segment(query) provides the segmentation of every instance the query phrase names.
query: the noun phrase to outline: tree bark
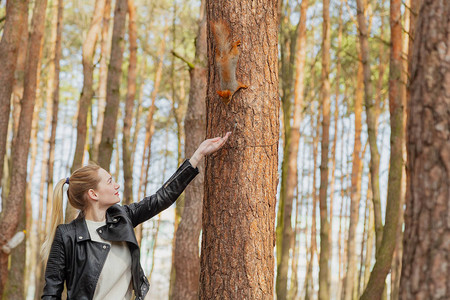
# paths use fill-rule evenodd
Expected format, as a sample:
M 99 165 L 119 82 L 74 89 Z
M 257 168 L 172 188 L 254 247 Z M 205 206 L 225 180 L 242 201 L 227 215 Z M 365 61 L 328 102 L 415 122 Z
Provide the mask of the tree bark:
M 314 115 L 314 109 L 312 109 L 311 123 L 311 127 L 313 131 L 313 139 L 312 143 L 313 149 L 312 150 L 313 154 L 312 187 L 312 203 L 311 226 L 311 232 L 310 236 L 311 240 L 310 245 L 311 250 L 309 254 L 310 254 L 309 264 L 307 270 L 307 277 L 309 277 L 308 285 L 306 289 L 307 295 L 306 293 L 305 299 L 309 299 L 313 298 L 314 282 L 312 278 L 313 274 L 312 273 L 316 254 L 317 250 L 317 232 L 316 234 L 317 224 L 316 220 L 317 212 L 317 201 L 318 203 L 316 183 L 317 179 L 316 172 L 317 168 L 318 144 L 320 131 L 320 127 L 319 126 L 321 115 L 320 111 L 317 111 L 317 116 Z
M 83 43 L 82 50 L 83 78 L 83 88 L 80 97 L 77 118 L 77 139 L 74 157 L 71 169 L 71 173 L 82 166 L 84 158 L 87 132 L 87 121 L 88 111 L 91 104 L 94 93 L 93 88 L 93 76 L 94 66 L 93 61 L 98 35 L 100 31 L 103 13 L 105 5 L 105 0 L 96 0 L 90 27 Z
M 24 83 L 24 91 L 17 135 L 16 139 L 12 146 L 12 168 L 10 192 L 6 200 L 6 209 L 0 214 L 0 246 L 3 246 L 15 233 L 21 217 L 22 211 L 22 207 L 25 196 L 25 191 L 27 176 L 27 161 L 30 141 L 31 125 L 36 94 L 36 82 L 39 62 L 41 54 L 41 45 L 45 21 L 45 11 L 47 4 L 47 0 L 37 0 L 32 19 L 32 26 L 27 54 L 26 69 Z M 0 295 L 2 295 L 5 282 L 7 277 L 8 257 L 5 253 L 0 252 Z
M 206 104 L 207 114 L 207 137 L 219 136 L 228 131 L 235 130 L 226 145 L 217 153 L 207 158 L 205 177 L 205 196 L 203 208 L 203 224 L 200 283 L 200 299 L 273 299 L 273 291 L 274 261 L 273 252 L 275 233 L 274 223 L 275 219 L 279 123 L 278 77 L 277 62 L 277 3 L 273 1 L 258 1 L 208 1 L 207 6 L 208 20 L 224 20 L 230 24 L 234 41 L 240 39 L 241 43 L 241 52 L 238 66 L 237 77 L 248 83 L 250 88 L 239 92 L 228 106 L 222 103 L 216 93 L 219 84 L 214 62 L 212 36 L 208 36 L 209 79 Z M 233 12 L 238 9 L 239 16 Z
M 406 144 L 403 138 L 402 149 L 402 155 L 404 164 L 402 168 L 401 192 L 399 210 L 399 216 L 397 224 L 397 232 L 396 243 L 393 258 L 391 274 L 391 299 L 399 299 L 399 292 L 401 271 L 402 265 L 401 265 L 403 253 L 403 235 L 404 213 L 406 190 Z M 409 45 L 411 29 L 410 22 L 412 20 L 410 9 L 405 9 L 403 16 L 403 26 L 405 33 L 402 38 L 402 63 L 401 86 L 400 84 L 402 98 L 403 112 L 405 116 L 403 119 L 403 136 L 406 136 L 406 109 L 408 96 L 406 90 L 409 73 L 408 67 L 410 60 Z M 405 0 L 404 5 L 407 7 L 411 7 L 411 0 Z
M 124 38 L 127 7 L 127 0 L 117 0 L 114 15 L 114 21 L 111 48 L 111 57 L 108 69 L 107 83 L 106 106 L 104 117 L 104 121 L 102 129 L 102 136 L 99 148 L 99 153 L 101 153 L 98 158 L 99 165 L 109 172 L 114 142 L 116 131 L 116 127 L 120 98 L 120 85 L 122 70 L 122 65 L 124 46 Z
M 287 284 L 288 280 L 289 258 L 289 254 L 292 244 L 293 233 L 291 219 L 295 188 L 297 187 L 297 161 L 300 133 L 301 114 L 304 95 L 304 73 L 306 46 L 306 13 L 309 1 L 305 0 L 301 3 L 300 19 L 295 31 L 286 31 L 284 39 L 291 49 L 286 51 L 285 58 L 281 60 L 282 67 L 289 73 L 283 77 L 283 98 L 282 96 L 284 118 L 283 123 L 285 130 L 283 163 L 282 164 L 282 178 L 277 227 L 277 268 L 276 287 L 277 299 L 287 299 L 288 295 Z M 294 60 L 295 62 L 294 101 L 292 104 L 292 97 L 291 93 L 294 69 Z M 283 23 L 287 23 L 286 28 L 290 26 L 289 17 L 287 14 L 283 19 Z
M 109 57 L 111 52 L 111 41 L 110 30 L 111 4 L 111 0 L 105 0 L 105 5 L 103 15 L 102 27 L 101 32 L 101 55 L 99 71 L 98 97 L 97 110 L 97 122 L 95 127 L 95 131 L 93 135 L 92 150 L 91 156 L 93 161 L 98 161 L 98 150 L 101 139 L 103 123 L 104 119 L 104 114 L 106 102 L 106 97 L 107 77 Z
M 381 299 L 385 284 L 386 277 L 391 268 L 391 266 L 397 232 L 400 204 L 403 161 L 403 119 L 402 86 L 401 80 L 402 70 L 402 35 L 401 12 L 401 0 L 391 0 L 390 11 L 391 43 L 389 77 L 389 104 L 391 131 L 390 163 L 385 222 L 381 246 L 377 251 L 376 262 L 370 276 L 369 281 L 363 294 L 360 299 Z
M 320 248 L 319 271 L 319 300 L 326 300 L 330 299 L 330 283 L 329 264 L 331 248 L 329 233 L 328 204 L 328 166 L 329 144 L 330 110 L 330 83 L 329 79 L 330 67 L 330 19 L 329 12 L 330 0 L 323 0 L 322 46 L 322 72 L 321 76 L 322 82 L 321 94 L 322 106 L 322 129 L 321 152 L 320 181 L 319 197 L 320 213 Z
M 366 249 L 364 265 L 363 285 L 363 289 L 365 288 L 369 280 L 372 263 L 374 243 L 374 212 L 372 198 L 371 186 L 369 180 L 367 191 L 366 204 L 369 208 L 368 221 L 367 242 Z
M 50 229 L 51 210 L 52 204 L 53 182 L 53 171 L 56 129 L 59 99 L 59 62 L 61 55 L 61 48 L 62 14 L 63 7 L 62 0 L 52 2 L 51 13 L 52 18 L 49 51 L 50 60 L 48 64 L 46 98 L 47 107 L 46 112 L 46 120 L 44 130 L 44 143 L 42 147 L 42 156 L 41 179 L 39 195 L 39 199 L 46 200 L 46 208 L 45 213 L 41 210 L 38 222 L 37 244 L 41 245 L 46 232 Z M 44 283 L 44 269 L 43 262 L 40 256 L 39 246 L 35 254 L 37 263 L 36 280 L 36 291 L 42 291 Z M 47 193 L 44 199 L 44 190 L 45 182 L 47 185 Z M 44 221 L 42 225 L 42 215 L 45 215 Z
M 204 180 L 204 164 L 202 161 L 198 166 L 200 172 L 196 179 L 187 188 L 185 192 L 183 214 L 177 229 L 175 242 L 174 257 L 175 280 L 173 288 L 173 300 L 198 300 L 198 295 L 200 268 L 199 245 L 199 237 L 201 229 L 202 219 L 202 208 L 204 192 L 203 188 Z M 197 146 L 204 140 L 206 124 L 206 110 L 204 100 L 206 96 L 207 79 L 206 58 L 207 53 L 206 42 L 206 25 L 205 4 L 202 0 L 200 16 L 200 20 L 196 42 L 196 51 L 195 64 L 189 69 L 191 82 L 190 85 L 189 100 L 184 123 L 185 131 L 185 157 L 190 157 L 196 149 Z
M 6 8 L 5 24 L 3 30 L 3 34 L 0 43 L 0 66 L 2 66 L 2 72 L 0 72 L 0 186 L 2 181 L 3 173 L 4 158 L 6 153 L 6 146 L 8 131 L 8 125 L 10 112 L 11 94 L 13 89 L 14 79 L 14 74 L 16 67 L 22 33 L 27 23 L 28 0 L 19 0 L 15 1 L 7 1 Z
M 362 164 L 361 155 L 361 142 L 362 120 L 362 110 L 364 93 L 363 86 L 363 66 L 361 62 L 358 62 L 357 80 L 354 104 L 355 127 L 354 142 L 354 147 L 352 155 L 352 168 L 350 194 L 350 221 L 348 230 L 347 249 L 347 268 L 345 274 L 343 286 L 343 300 L 351 300 L 352 298 L 356 277 L 356 228 L 358 224 L 359 216 L 359 209 L 361 194 L 361 168 Z
M 152 138 L 154 133 L 155 128 L 153 119 L 156 108 L 156 98 L 159 91 L 159 87 L 161 80 L 163 68 L 163 61 L 165 52 L 167 33 L 168 35 L 168 28 L 169 27 L 165 26 L 164 33 L 158 53 L 156 60 L 157 64 L 154 83 L 152 92 L 150 97 L 151 99 L 151 105 L 148 110 L 146 125 L 145 127 L 146 131 L 144 143 L 144 150 L 142 153 L 142 158 L 141 175 L 139 185 L 138 194 L 141 199 L 146 195 L 146 190 L 148 182 L 148 172 L 150 167 L 151 151 Z M 139 243 L 142 237 L 142 226 L 139 225 L 137 232 L 137 239 Z
M 124 191 L 123 204 L 131 204 L 133 201 L 133 178 L 132 174 L 133 166 L 131 162 L 131 134 L 132 120 L 134 108 L 134 103 L 136 92 L 137 44 L 137 37 L 136 14 L 134 0 L 128 0 L 129 28 L 129 33 L 130 53 L 128 71 L 128 86 L 125 107 L 122 144 L 122 155 L 124 179 Z
M 450 70 L 448 60 L 450 18 L 450 1 L 423 1 L 416 25 L 412 58 L 412 68 L 410 84 L 410 99 L 408 104 L 407 137 L 407 151 L 408 155 L 407 170 L 407 190 L 406 201 L 403 266 L 400 287 L 400 299 L 450 299 L 450 281 L 449 256 L 450 246 L 449 242 L 450 233 L 448 222 L 450 199 L 450 144 L 449 140 L 450 98 Z

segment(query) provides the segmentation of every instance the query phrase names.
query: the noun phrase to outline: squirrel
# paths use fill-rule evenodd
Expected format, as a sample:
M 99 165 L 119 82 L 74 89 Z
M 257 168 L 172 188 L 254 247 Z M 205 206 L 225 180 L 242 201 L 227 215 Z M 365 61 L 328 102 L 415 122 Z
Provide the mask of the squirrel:
M 234 94 L 243 87 L 245 89 L 249 87 L 236 80 L 236 69 L 239 56 L 239 47 L 241 43 L 240 40 L 233 43 L 230 37 L 230 30 L 227 24 L 222 20 L 220 21 L 210 22 L 213 35 L 216 43 L 215 60 L 218 69 L 220 80 L 220 89 L 217 93 L 225 104 L 227 104 L 231 101 Z

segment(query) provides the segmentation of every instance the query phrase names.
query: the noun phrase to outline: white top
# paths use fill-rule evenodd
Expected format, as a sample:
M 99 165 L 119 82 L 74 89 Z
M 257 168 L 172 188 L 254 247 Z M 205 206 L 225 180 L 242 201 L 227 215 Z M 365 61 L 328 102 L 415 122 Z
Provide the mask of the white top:
M 87 227 L 92 241 L 110 245 L 111 246 L 110 250 L 100 274 L 95 290 L 93 300 L 115 299 L 120 300 L 130 300 L 132 296 L 131 269 L 131 255 L 128 247 L 125 242 L 113 242 L 107 241 L 101 238 L 96 230 L 100 227 L 105 225 L 107 221 L 99 222 L 95 222 L 90 220 L 86 220 Z

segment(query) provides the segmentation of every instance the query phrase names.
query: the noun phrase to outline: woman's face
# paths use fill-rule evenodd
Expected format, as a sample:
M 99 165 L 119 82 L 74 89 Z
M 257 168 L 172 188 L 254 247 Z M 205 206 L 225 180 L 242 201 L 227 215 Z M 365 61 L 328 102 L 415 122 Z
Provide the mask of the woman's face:
M 97 187 L 94 191 L 96 198 L 98 202 L 99 206 L 108 207 L 120 202 L 120 199 L 118 189 L 121 188 L 119 184 L 115 182 L 111 175 L 104 169 L 101 168 L 97 171 L 100 178 L 100 181 Z

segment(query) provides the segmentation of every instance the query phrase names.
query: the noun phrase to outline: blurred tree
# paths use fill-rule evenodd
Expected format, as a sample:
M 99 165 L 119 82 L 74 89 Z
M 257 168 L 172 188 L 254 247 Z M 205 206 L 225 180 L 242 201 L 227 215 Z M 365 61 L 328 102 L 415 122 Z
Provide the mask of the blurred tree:
M 22 214 L 25 200 L 25 191 L 27 176 L 27 163 L 29 150 L 32 119 L 36 96 L 36 87 L 38 68 L 41 57 L 41 45 L 45 22 L 45 13 L 47 4 L 47 0 L 37 0 L 34 8 L 29 39 L 25 71 L 24 86 L 24 91 L 17 133 L 12 146 L 11 175 L 11 183 L 9 195 L 5 200 L 5 207 L 0 216 L 0 246 L 4 245 L 15 233 L 22 218 Z M 5 282 L 6 282 L 8 266 L 8 255 L 2 251 L 0 254 L 0 295 L 3 295 Z M 22 285 L 15 290 L 11 295 L 13 299 L 22 297 L 24 293 L 23 281 Z M 25 269 L 25 253 L 22 255 L 21 260 L 22 271 Z
M 402 275 L 400 282 L 400 299 L 450 299 L 449 276 L 449 228 L 448 223 L 450 200 L 449 190 L 450 182 L 450 144 L 449 140 L 450 130 L 449 124 L 450 116 L 450 71 L 448 60 L 450 17 L 450 1 L 423 1 L 416 24 L 411 65 L 410 96 L 408 105 L 407 140 L 408 161 L 407 166 L 407 181 L 404 244 Z

